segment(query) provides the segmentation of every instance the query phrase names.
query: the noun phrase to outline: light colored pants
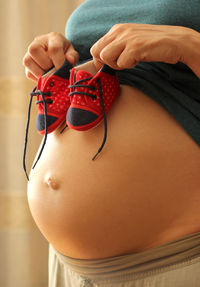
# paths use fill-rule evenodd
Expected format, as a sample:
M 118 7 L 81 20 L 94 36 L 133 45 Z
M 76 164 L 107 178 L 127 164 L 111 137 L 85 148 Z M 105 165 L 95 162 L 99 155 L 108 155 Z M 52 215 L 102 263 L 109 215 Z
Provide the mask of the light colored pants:
M 185 287 L 200 287 L 200 232 L 194 234 L 188 235 L 160 246 L 149 249 L 145 251 L 132 254 L 113 257 L 102 259 L 76 259 L 65 256 L 61 254 L 50 245 L 49 264 L 49 287 L 82 287 L 86 286 L 103 287 Z

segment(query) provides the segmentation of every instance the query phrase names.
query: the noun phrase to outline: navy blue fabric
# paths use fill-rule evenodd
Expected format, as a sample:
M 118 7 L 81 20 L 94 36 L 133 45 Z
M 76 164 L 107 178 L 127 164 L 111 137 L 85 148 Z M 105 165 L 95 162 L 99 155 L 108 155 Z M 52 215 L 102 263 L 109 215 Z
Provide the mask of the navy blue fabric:
M 74 67 L 66 60 L 62 67 L 55 72 L 54 75 L 55 75 L 61 78 L 65 79 L 69 79 L 70 75 L 70 70 Z
M 90 51 L 91 46 L 100 38 L 107 33 L 114 24 L 121 23 L 139 23 L 163 25 L 185 26 L 200 32 L 200 0 L 194 0 L 191 1 L 185 0 L 96 0 L 86 0 L 83 4 L 76 9 L 69 19 L 66 25 L 66 36 L 72 43 L 80 55 L 80 63 L 91 58 Z M 172 64 L 157 62 L 146 63 L 140 62 L 136 67 L 129 69 L 117 72 L 121 84 L 126 84 L 138 88 L 165 108 L 182 126 L 200 147 L 200 79 L 193 73 L 191 69 L 182 63 Z
M 68 112 L 67 113 L 67 121 L 73 126 L 81 126 L 86 125 L 95 121 L 98 117 L 97 115 L 89 111 L 75 108 L 69 108 Z
M 41 131 L 45 129 L 45 118 L 44 114 L 38 114 L 36 120 L 36 127 L 38 131 Z M 52 117 L 54 116 L 47 115 L 47 127 L 48 127 L 54 123 L 58 118 L 56 117 Z

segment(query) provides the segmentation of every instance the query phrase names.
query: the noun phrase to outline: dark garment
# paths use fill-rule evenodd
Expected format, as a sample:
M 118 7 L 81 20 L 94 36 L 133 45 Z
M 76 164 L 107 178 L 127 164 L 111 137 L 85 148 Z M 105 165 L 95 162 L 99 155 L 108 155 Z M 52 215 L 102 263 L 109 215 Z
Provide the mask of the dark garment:
M 200 32 L 200 0 L 189 1 L 185 0 L 135 0 L 87 0 L 77 9 L 76 9 L 69 19 L 66 26 L 66 36 L 72 43 L 80 55 L 80 63 L 91 58 L 90 51 L 91 46 L 100 38 L 107 33 L 114 24 L 119 23 L 139 23 L 161 25 L 185 26 Z M 136 67 L 118 72 L 120 83 L 136 87 L 163 106 L 181 125 L 200 147 L 200 80 L 189 67 L 182 63 L 172 64 L 157 62 L 146 63 L 141 61 Z

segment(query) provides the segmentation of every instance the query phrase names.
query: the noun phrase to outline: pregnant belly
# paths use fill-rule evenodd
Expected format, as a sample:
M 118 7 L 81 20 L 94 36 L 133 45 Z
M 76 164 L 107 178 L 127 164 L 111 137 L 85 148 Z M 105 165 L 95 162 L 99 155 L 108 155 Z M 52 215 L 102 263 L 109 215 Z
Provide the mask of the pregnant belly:
M 103 123 L 88 132 L 79 132 L 68 129 L 61 135 L 58 130 L 48 136 L 47 144 L 37 165 L 32 172 L 28 186 L 28 199 L 31 212 L 36 223 L 45 237 L 57 250 L 70 257 L 87 259 L 92 258 L 101 258 L 140 251 L 166 242 L 187 234 L 200 230 L 200 217 L 199 213 L 200 203 L 200 159 L 199 148 L 176 121 L 157 103 L 136 89 L 123 85 L 121 94 L 108 115 L 108 136 L 106 144 L 102 152 L 96 160 L 92 162 L 92 158 L 98 149 L 102 140 L 104 129 Z

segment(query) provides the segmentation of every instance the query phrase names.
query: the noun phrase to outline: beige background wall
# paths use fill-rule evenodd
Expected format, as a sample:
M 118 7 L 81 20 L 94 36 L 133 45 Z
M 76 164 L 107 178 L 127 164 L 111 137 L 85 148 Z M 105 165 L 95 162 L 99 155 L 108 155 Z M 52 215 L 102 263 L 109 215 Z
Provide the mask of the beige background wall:
M 1 37 L 0 48 L 0 144 L 0 259 L 0 286 L 5 287 L 47 287 L 48 244 L 38 230 L 30 214 L 26 197 L 26 179 L 22 169 L 22 157 L 24 142 L 24 136 L 29 93 L 34 86 L 33 82 L 27 80 L 24 75 L 24 69 L 22 65 L 22 59 L 28 45 L 33 39 L 37 35 L 43 34 L 52 31 L 58 31 L 64 33 L 66 19 L 81 1 L 59 0 L 7 0 L 5 1 L 1 0 L 0 5 L 0 33 Z M 29 168 L 41 138 L 37 134 L 35 130 L 35 111 L 32 115 L 32 128 L 30 132 L 29 149 L 27 156 Z

